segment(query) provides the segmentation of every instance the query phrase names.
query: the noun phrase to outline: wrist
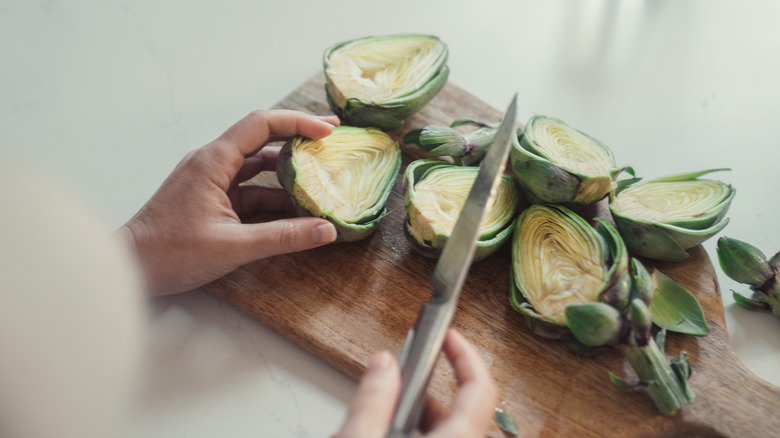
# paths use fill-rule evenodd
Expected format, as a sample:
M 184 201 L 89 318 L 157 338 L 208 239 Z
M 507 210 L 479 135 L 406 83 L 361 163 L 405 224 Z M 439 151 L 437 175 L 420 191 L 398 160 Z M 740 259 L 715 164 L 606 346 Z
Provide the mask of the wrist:
M 137 267 L 140 273 L 143 286 L 145 291 L 150 295 L 150 275 L 148 267 L 144 262 L 144 258 L 140 251 L 140 246 L 137 241 L 136 236 L 131 227 L 128 223 L 115 230 L 112 234 L 113 236 L 127 252 L 131 256 Z

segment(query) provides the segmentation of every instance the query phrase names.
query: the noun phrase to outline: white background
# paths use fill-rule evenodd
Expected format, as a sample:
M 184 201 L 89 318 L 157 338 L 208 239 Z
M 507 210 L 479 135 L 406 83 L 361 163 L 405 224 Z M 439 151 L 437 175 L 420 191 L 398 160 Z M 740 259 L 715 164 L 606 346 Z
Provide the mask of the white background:
M 772 1 L 508 1 L 504 2 L 428 1 L 124 1 L 0 0 L 0 149 L 4 160 L 22 162 L 86 202 L 113 229 L 131 218 L 186 152 L 206 143 L 253 109 L 271 107 L 320 70 L 323 48 L 333 43 L 367 35 L 413 32 L 436 34 L 450 45 L 450 81 L 498 108 L 505 107 L 514 91 L 519 93 L 520 121 L 535 113 L 558 117 L 608 144 L 621 165 L 632 165 L 640 176 L 651 177 L 727 166 L 733 170 L 713 175 L 738 189 L 724 235 L 752 242 L 770 255 L 780 249 L 778 178 L 780 135 L 780 31 L 777 26 L 780 4 Z M 338 429 L 355 383 L 202 290 L 152 301 L 148 369 L 128 433 L 133 436 L 160 437 L 328 436 Z M 735 351 L 751 370 L 775 385 L 780 385 L 780 320 L 734 307 L 729 289 L 746 289 L 719 274 L 728 328 Z M 713 239 L 704 246 L 716 263 Z

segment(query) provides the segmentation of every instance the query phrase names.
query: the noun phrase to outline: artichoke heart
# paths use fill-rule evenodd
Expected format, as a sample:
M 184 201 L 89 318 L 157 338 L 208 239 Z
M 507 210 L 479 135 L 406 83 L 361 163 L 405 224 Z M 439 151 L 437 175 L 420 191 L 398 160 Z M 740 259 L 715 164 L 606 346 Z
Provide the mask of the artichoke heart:
M 454 227 L 461 210 L 478 174 L 479 168 L 457 166 L 441 160 L 423 159 L 410 163 L 405 174 L 406 191 L 405 204 L 407 215 L 405 226 L 407 234 L 420 250 L 426 255 L 435 256 L 442 250 Z M 474 259 L 479 261 L 496 251 L 509 237 L 513 229 L 514 218 L 520 197 L 514 181 L 510 175 L 503 175 L 494 199 L 488 204 L 488 213 L 481 226 Z
M 326 90 L 329 102 L 334 110 L 352 126 L 372 126 L 387 131 L 400 128 L 405 118 L 418 111 L 440 91 L 446 83 L 449 71 L 446 65 L 448 54 L 447 46 L 435 36 L 406 34 L 378 37 L 368 37 L 336 44 L 326 49 L 324 56 L 324 67 L 326 78 Z
M 401 158 L 400 148 L 388 135 L 376 129 L 340 126 L 335 128 L 330 136 L 318 140 L 297 136 L 282 147 L 277 165 L 277 175 L 281 184 L 291 196 L 300 214 L 326 218 L 335 224 L 340 240 L 353 241 L 367 237 L 375 228 L 385 213 L 385 206 L 400 168 Z
M 685 352 L 668 364 L 662 350 L 651 337 L 652 317 L 644 299 L 650 299 L 652 292 L 643 289 L 651 285 L 648 272 L 636 258 L 629 263 L 628 251 L 616 229 L 603 219 L 596 218 L 596 228 L 564 206 L 536 204 L 526 209 L 518 218 L 512 245 L 512 265 L 510 285 L 510 302 L 515 309 L 524 315 L 534 333 L 548 338 L 563 339 L 567 346 L 578 352 L 593 353 L 597 348 L 614 347 L 626 357 L 639 378 L 636 388 L 648 394 L 662 414 L 669 415 L 696 399 L 688 384 L 690 369 Z M 623 386 L 631 385 L 611 374 L 612 381 Z
M 565 325 L 565 309 L 570 305 L 597 301 L 605 283 L 606 270 L 603 263 L 605 250 L 603 241 L 582 219 L 567 220 L 564 212 L 554 208 L 533 206 L 524 214 L 515 243 L 516 255 L 521 262 L 513 265 L 517 285 L 538 314 L 560 325 Z
M 609 223 L 596 219 L 598 225 L 595 229 L 575 213 L 563 206 L 536 204 L 523 211 L 518 218 L 512 245 L 512 260 L 510 301 L 515 309 L 526 315 L 533 330 L 540 335 L 553 338 L 562 338 L 568 336 L 566 312 L 567 308 L 601 301 L 620 310 L 625 307 L 631 287 L 631 281 L 628 270 L 628 257 L 624 245 L 617 232 Z
M 705 171 L 672 176 L 634 184 L 618 191 L 611 203 L 610 208 L 619 230 L 630 250 L 636 254 L 651 258 L 668 261 L 680 261 L 688 257 L 686 250 L 701 243 L 719 232 L 729 221 L 724 217 L 736 192 L 731 186 L 719 181 L 698 179 L 699 176 L 722 169 L 714 169 Z
M 616 188 L 615 179 L 623 169 L 617 168 L 611 150 L 605 145 L 594 138 L 575 129 L 558 119 L 537 115 L 530 118 L 523 134 L 514 138 L 511 156 L 512 167 L 519 182 L 532 202 L 583 205 L 591 204 L 603 198 Z

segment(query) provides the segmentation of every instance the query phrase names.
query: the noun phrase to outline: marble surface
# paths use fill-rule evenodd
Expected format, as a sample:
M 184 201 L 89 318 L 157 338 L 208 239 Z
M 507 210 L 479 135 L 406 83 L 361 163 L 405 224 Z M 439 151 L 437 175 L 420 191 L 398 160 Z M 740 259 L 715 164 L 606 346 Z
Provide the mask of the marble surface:
M 0 153 L 3 159 L 23 163 L 84 201 L 110 228 L 117 228 L 140 208 L 185 153 L 206 143 L 253 109 L 270 107 L 320 70 L 322 51 L 329 44 L 361 36 L 411 32 L 436 34 L 449 44 L 451 81 L 496 107 L 504 107 L 515 90 L 519 94 L 520 120 L 537 113 L 559 117 L 610 145 L 621 164 L 631 164 L 640 175 L 651 177 L 711 168 L 731 167 L 717 176 L 738 189 L 724 235 L 749 241 L 771 254 L 780 249 L 777 167 L 780 163 L 780 87 L 776 84 L 780 67 L 780 33 L 775 22 L 780 5 L 770 1 L 504 1 L 500 2 L 430 1 L 362 2 L 354 1 L 304 2 L 51 0 L 0 1 Z M 127 431 L 130 436 L 158 437 L 267 436 L 316 437 L 334 434 L 342 420 L 356 383 L 201 289 L 151 301 L 145 373 Z M 760 377 L 780 386 L 780 324 L 775 317 L 735 308 L 730 289 L 745 290 L 718 271 L 731 341 L 740 359 Z M 714 240 L 704 246 L 714 258 Z

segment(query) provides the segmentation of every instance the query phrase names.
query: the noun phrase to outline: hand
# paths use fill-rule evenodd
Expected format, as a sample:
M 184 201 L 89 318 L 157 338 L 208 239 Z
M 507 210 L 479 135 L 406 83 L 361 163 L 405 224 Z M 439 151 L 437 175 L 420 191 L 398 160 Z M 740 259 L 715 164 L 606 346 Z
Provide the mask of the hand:
M 174 293 L 193 289 L 218 278 L 251 261 L 275 255 L 308 249 L 332 242 L 336 237 L 336 230 L 327 220 L 315 218 L 295 218 L 255 224 L 242 224 L 238 215 L 260 210 L 292 210 L 292 203 L 284 190 L 238 185 L 264 170 L 275 170 L 278 149 L 262 149 L 268 141 L 300 134 L 312 138 L 326 137 L 339 122 L 336 116 L 318 117 L 287 110 L 253 111 L 208 145 L 191 152 L 182 160 L 144 207 L 116 233 L 136 252 L 149 291 L 154 295 Z
M 448 413 L 446 408 L 431 397 L 426 399 L 426 407 L 420 427 L 424 437 L 433 438 L 484 437 L 492 420 L 496 397 L 495 385 L 484 363 L 469 342 L 453 329 L 449 329 L 443 345 L 443 351 L 453 367 L 460 387 Z M 400 393 L 401 377 L 397 363 L 387 351 L 379 353 L 372 357 L 358 387 L 356 394 L 349 408 L 346 420 L 340 431 L 334 438 L 383 438 L 387 433 Z

